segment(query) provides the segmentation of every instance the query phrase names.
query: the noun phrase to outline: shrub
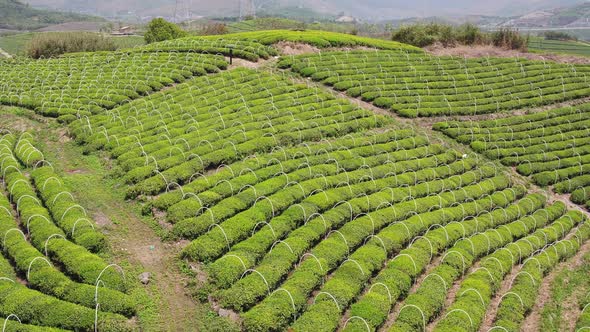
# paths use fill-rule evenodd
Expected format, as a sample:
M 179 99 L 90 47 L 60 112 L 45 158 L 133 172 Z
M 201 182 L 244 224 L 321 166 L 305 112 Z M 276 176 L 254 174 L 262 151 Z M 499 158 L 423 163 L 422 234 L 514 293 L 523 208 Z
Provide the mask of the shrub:
M 503 28 L 498 31 L 492 33 L 492 42 L 494 46 L 500 47 L 508 49 L 522 50 L 526 50 L 528 43 L 528 37 L 523 37 L 518 31 L 507 28 Z
M 203 26 L 203 27 L 199 33 L 199 35 L 219 35 L 226 34 L 229 32 L 227 27 L 225 24 L 221 23 L 213 23 Z
M 479 43 L 484 43 L 487 39 L 477 26 L 469 23 L 459 26 L 454 26 L 445 24 L 431 23 L 429 24 L 419 24 L 408 26 L 403 26 L 393 33 L 393 40 L 421 47 L 429 46 L 435 43 L 440 43 L 444 46 L 452 46 L 459 43 L 460 44 L 471 45 Z
M 457 41 L 462 44 L 469 45 L 485 43 L 486 41 L 486 37 L 475 24 L 467 23 L 455 29 L 456 31 L 454 34 Z
M 546 39 L 549 40 L 577 40 L 577 37 L 565 32 L 553 31 L 545 31 L 542 36 Z
M 113 40 L 102 35 L 94 33 L 66 32 L 68 33 L 36 34 L 29 43 L 27 49 L 27 55 L 35 59 L 55 57 L 66 53 L 104 51 L 113 51 L 118 49 Z
M 489 44 L 499 47 L 510 49 L 516 49 L 525 50 L 528 40 L 516 31 L 508 28 L 492 33 L 484 33 L 474 24 L 468 23 L 458 26 L 454 26 L 446 24 L 432 23 L 427 24 L 418 24 L 406 26 L 402 26 L 392 34 L 392 40 L 420 47 L 424 47 L 438 43 L 446 47 L 458 44 L 466 45 Z
M 149 23 L 146 32 L 144 36 L 146 43 L 150 44 L 151 43 L 174 39 L 175 39 L 187 36 L 187 32 L 183 30 L 177 25 L 167 21 L 162 18 L 156 18 Z
M 435 25 L 431 24 L 427 26 L 428 25 L 416 24 L 418 25 L 406 26 L 402 26 L 397 30 L 393 34 L 392 39 L 395 41 L 420 47 L 424 47 L 432 44 L 437 41 L 437 37 L 431 33 L 435 30 Z

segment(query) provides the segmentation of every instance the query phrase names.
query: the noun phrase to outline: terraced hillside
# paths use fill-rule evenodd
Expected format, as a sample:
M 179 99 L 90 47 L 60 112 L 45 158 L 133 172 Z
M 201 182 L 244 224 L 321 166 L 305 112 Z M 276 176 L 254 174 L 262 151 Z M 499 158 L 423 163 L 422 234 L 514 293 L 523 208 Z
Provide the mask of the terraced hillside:
M 516 167 L 518 172 L 531 178 L 535 183 L 541 186 L 550 186 L 557 193 L 571 193 L 571 198 L 573 202 L 590 207 L 590 191 L 587 172 L 587 144 L 588 136 L 586 115 L 590 108 L 588 104 L 574 106 L 519 116 L 476 122 L 456 122 L 452 121 L 435 124 L 435 128 L 463 143 L 468 144 L 476 151 L 494 159 L 499 159 L 504 165 Z
M 587 77 L 590 67 L 586 65 L 573 65 L 539 61 L 532 61 L 514 58 L 488 58 L 462 59 L 450 57 L 435 57 L 421 53 L 389 52 L 345 51 L 296 56 L 284 58 L 279 65 L 283 68 L 291 68 L 295 71 L 346 93 L 351 96 L 360 98 L 382 108 L 389 109 L 404 117 L 415 117 L 487 114 L 549 104 L 584 97 L 590 92 Z
M 0 285 L 2 296 L 0 300 L 0 316 L 4 316 L 4 327 L 8 326 L 8 330 L 36 330 L 30 326 L 21 326 L 17 322 L 9 321 L 11 315 L 20 323 L 52 327 L 56 330 L 90 330 L 94 329 L 118 331 L 133 330 L 133 323 L 128 319 L 135 315 L 137 304 L 132 296 L 126 294 L 129 287 L 123 271 L 117 264 L 111 264 L 100 255 L 106 251 L 105 235 L 95 228 L 95 223 L 66 187 L 60 177 L 54 173 L 51 164 L 46 162 L 41 151 L 34 146 L 34 138 L 26 132 L 18 136 L 8 133 L 0 138 L 2 152 L 1 165 L 3 188 L 0 197 L 0 233 L 4 235 L 1 247 L 0 263 L 2 274 Z
M 586 204 L 586 129 L 587 66 L 511 59 L 464 59 L 431 57 L 412 46 L 333 33 L 277 30 L 201 38 L 190 37 L 117 52 L 76 54 L 48 60 L 6 60 L 0 63 L 2 90 L 0 103 L 22 108 L 0 107 L 0 176 L 0 322 L 5 321 L 7 331 L 165 331 L 430 331 L 547 330 L 549 325 L 584 331 L 588 326 L 590 280 L 582 263 L 590 251 L 588 211 L 556 193 L 571 192 L 574 202 Z M 274 44 L 280 41 L 311 44 L 319 53 L 285 57 Z M 406 117 L 443 116 L 432 129 L 426 121 Z M 567 287 L 549 287 L 566 274 L 571 282 Z M 242 59 L 230 66 L 227 57 L 231 54 Z M 557 102 L 569 102 L 571 106 L 555 108 Z M 547 104 L 546 110 L 526 109 Z

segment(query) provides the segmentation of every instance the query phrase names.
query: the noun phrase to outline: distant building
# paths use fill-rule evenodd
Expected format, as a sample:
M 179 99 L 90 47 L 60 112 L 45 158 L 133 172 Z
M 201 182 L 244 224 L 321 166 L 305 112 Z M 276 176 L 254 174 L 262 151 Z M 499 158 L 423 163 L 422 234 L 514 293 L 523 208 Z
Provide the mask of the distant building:
M 343 23 L 355 23 L 357 22 L 356 18 L 355 18 L 351 16 L 341 16 L 336 19 L 336 22 Z
M 124 27 L 120 27 L 117 31 L 114 31 L 110 34 L 115 35 L 132 35 L 135 33 L 133 27 L 131 26 L 122 26 Z

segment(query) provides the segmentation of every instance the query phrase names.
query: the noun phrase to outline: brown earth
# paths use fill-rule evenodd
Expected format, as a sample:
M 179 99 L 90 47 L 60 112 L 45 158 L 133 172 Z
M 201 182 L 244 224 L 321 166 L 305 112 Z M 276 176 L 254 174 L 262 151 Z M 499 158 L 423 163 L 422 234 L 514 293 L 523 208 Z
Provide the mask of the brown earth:
M 370 50 L 373 51 L 377 49 L 371 48 L 362 46 L 350 47 L 333 47 L 321 49 L 312 45 L 307 44 L 303 43 L 290 42 L 286 41 L 282 41 L 274 45 L 275 49 L 276 47 L 282 55 L 292 55 L 311 54 L 323 52 L 336 51 Z
M 590 64 L 590 58 L 581 56 L 550 54 L 528 53 L 516 50 L 509 50 L 497 47 L 487 45 L 467 46 L 462 45 L 454 47 L 444 47 L 439 44 L 425 47 L 425 50 L 429 53 L 438 56 L 451 56 L 467 58 L 492 57 L 511 58 L 521 58 L 530 60 L 551 61 L 559 63 L 578 64 Z

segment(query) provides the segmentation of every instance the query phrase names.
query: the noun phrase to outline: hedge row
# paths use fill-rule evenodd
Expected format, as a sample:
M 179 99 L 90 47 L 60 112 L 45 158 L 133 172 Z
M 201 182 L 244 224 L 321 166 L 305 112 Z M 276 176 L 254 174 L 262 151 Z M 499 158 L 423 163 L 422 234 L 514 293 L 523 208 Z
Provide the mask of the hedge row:
M 489 242 L 488 238 L 500 231 L 511 232 L 513 228 L 519 228 L 523 223 L 532 227 L 541 226 L 554 220 L 565 212 L 565 205 L 559 204 L 545 208 L 545 198 L 537 193 L 525 197 L 515 204 L 504 207 L 465 221 L 460 224 L 448 224 L 443 228 L 438 228 L 427 234 L 426 239 L 417 239 L 414 245 L 399 252 L 408 256 L 394 256 L 385 269 L 380 272 L 370 285 L 364 288 L 372 289 L 351 306 L 351 315 L 362 317 L 370 326 L 379 327 L 384 323 L 393 307 L 400 297 L 405 297 L 413 283 L 423 274 L 427 266 L 431 261 L 430 257 L 443 257 L 443 263 L 464 248 L 465 244 L 473 245 L 472 252 L 486 250 Z M 351 321 L 347 327 L 346 331 L 356 331 L 362 326 L 362 321 Z M 430 272 L 428 279 L 424 276 L 423 280 L 434 279 L 440 282 L 440 278 Z M 416 269 L 409 265 L 413 261 L 416 265 Z
M 190 256 L 202 260 L 217 256 L 213 252 L 221 253 L 226 247 L 228 243 L 233 244 L 250 236 L 257 223 L 266 222 L 296 204 L 305 203 L 308 196 L 321 191 L 317 196 L 328 197 L 335 193 L 338 200 L 325 199 L 323 203 L 327 208 L 329 203 L 336 204 L 341 201 L 346 201 L 358 195 L 369 194 L 382 190 L 385 186 L 395 186 L 397 182 L 406 183 L 402 177 L 408 178 L 412 168 L 417 170 L 411 173 L 423 175 L 420 180 L 431 180 L 434 172 L 450 163 L 449 167 L 463 167 L 453 163 L 459 158 L 456 153 L 451 151 L 428 158 L 384 164 L 370 169 L 372 173 L 369 177 L 365 168 L 349 172 L 337 170 L 338 174 L 331 176 L 323 176 L 301 182 L 297 185 L 289 186 L 269 196 L 262 196 L 255 187 L 242 191 L 242 197 L 236 196 L 223 201 L 209 209 L 198 217 L 180 222 L 175 226 L 174 231 L 189 229 L 191 235 L 200 229 L 202 233 L 215 224 L 222 226 L 199 237 L 184 250 L 185 254 L 191 252 L 197 254 Z M 225 220 L 224 213 L 230 214 L 246 204 L 248 209 Z M 288 183 L 290 179 L 281 177 L 270 181 Z M 188 232 L 183 232 L 184 237 L 188 237 Z M 321 213 L 326 208 L 316 211 Z M 428 172 L 420 171 L 429 168 Z M 448 172 L 447 168 L 442 172 Z M 253 204 L 251 208 L 248 203 Z
M 380 151 L 383 145 L 393 142 L 398 145 L 395 150 L 414 149 L 428 144 L 427 138 L 420 136 L 415 136 L 414 130 L 388 130 L 380 133 L 370 132 L 364 132 L 351 134 L 339 139 L 335 142 L 321 142 L 288 148 L 280 148 L 273 152 L 259 155 L 219 168 L 215 174 L 211 174 L 206 177 L 201 174 L 193 177 L 191 182 L 184 185 L 182 191 L 178 189 L 161 194 L 153 201 L 153 206 L 161 210 L 165 210 L 174 215 L 171 207 L 184 199 L 192 202 L 190 194 L 197 194 L 212 189 L 223 190 L 225 181 L 231 182 L 234 188 L 240 188 L 248 184 L 253 184 L 261 180 L 265 180 L 280 172 L 292 172 L 294 163 L 296 168 L 307 164 L 316 164 L 326 160 L 325 158 L 335 158 L 346 153 L 353 153 L 360 157 L 365 157 L 369 154 L 374 154 L 374 150 Z M 208 204 L 207 197 L 199 197 L 203 203 Z M 178 208 L 178 212 L 182 212 L 182 208 Z
M 82 305 L 89 308 L 94 309 L 96 304 L 96 294 L 101 304 L 101 311 L 111 312 L 131 316 L 135 313 L 135 305 L 131 299 L 123 293 L 107 288 L 99 287 L 97 294 L 95 285 L 84 284 L 73 281 L 65 275 L 56 267 L 47 263 L 45 256 L 29 243 L 25 237 L 18 230 L 18 226 L 10 212 L 12 208 L 8 200 L 4 195 L 0 195 L 0 234 L 4 236 L 0 247 L 7 257 L 14 263 L 16 268 L 26 279 L 29 287 L 64 301 Z
M 95 222 L 87 215 L 86 211 L 75 199 L 64 184 L 62 179 L 57 175 L 51 167 L 40 167 L 31 172 L 31 176 L 34 182 L 36 190 L 56 223 L 75 243 L 87 249 L 92 252 L 98 252 L 103 251 L 106 247 L 106 240 L 104 235 L 95 229 Z
M 452 324 L 439 329 L 447 331 L 456 331 L 468 325 L 468 331 L 476 331 L 487 310 L 487 305 L 483 305 L 482 300 L 490 297 L 490 274 L 494 276 L 493 280 L 500 282 L 513 265 L 533 255 L 545 246 L 561 239 L 572 229 L 584 220 L 583 214 L 571 212 L 565 216 L 558 219 L 546 226 L 547 221 L 551 222 L 551 218 L 531 218 L 521 223 L 513 224 L 511 228 L 488 233 L 485 241 L 481 238 L 472 248 L 470 243 L 461 243 L 462 247 L 455 250 L 453 255 L 449 255 L 439 266 L 432 270 L 431 274 L 436 273 L 444 280 L 444 284 L 434 278 L 425 279 L 416 292 L 410 295 L 403 304 L 407 309 L 401 311 L 390 331 L 414 331 L 419 329 L 437 315 L 443 307 L 448 290 L 444 285 L 451 285 L 464 274 L 471 265 L 480 257 L 480 267 L 486 268 L 477 270 L 478 275 L 484 275 L 486 282 L 473 282 L 465 280 L 462 285 L 466 286 L 457 293 L 470 298 L 469 305 L 456 303 L 457 307 L 452 306 L 448 312 L 446 318 L 455 317 Z M 460 311 L 450 311 L 457 308 L 466 311 L 468 315 L 461 315 Z M 479 298 L 481 305 L 475 306 L 473 300 Z M 474 288 L 475 292 L 465 292 L 470 288 Z M 495 251 L 489 256 L 490 250 Z M 458 320 L 463 321 L 459 326 Z M 444 319 L 439 324 L 443 324 Z
M 21 106 L 34 109 L 44 116 L 58 117 L 63 121 L 70 122 L 79 117 L 101 112 L 177 82 L 181 82 L 197 75 L 204 75 L 210 72 L 216 72 L 227 67 L 227 63 L 223 57 L 196 53 L 152 52 L 146 51 L 133 53 L 118 52 L 106 53 L 86 53 L 61 58 L 42 60 L 33 60 L 25 58 L 15 58 L 0 63 L 0 82 L 5 88 L 0 99 L 1 104 Z
M 50 258 L 60 263 L 67 273 L 87 284 L 94 285 L 102 271 L 106 269 L 101 279 L 107 287 L 118 290 L 123 290 L 127 287 L 119 272 L 112 269 L 107 269 L 109 265 L 103 259 L 84 248 L 67 240 L 64 232 L 55 225 L 49 212 L 42 204 L 27 177 L 20 172 L 19 168 L 13 168 L 8 164 L 16 158 L 7 152 L 0 156 L 0 171 L 3 175 L 3 179 L 12 202 L 15 206 L 24 228 L 30 237 L 31 244 L 38 250 L 42 252 L 47 252 Z M 10 139 L 11 135 L 4 135 Z M 7 139 L 1 142 L 8 142 Z M 5 163 L 6 159 L 10 162 Z
M 212 281 L 220 288 L 226 288 L 241 276 L 244 267 L 252 267 L 266 254 L 276 240 L 283 238 L 294 230 L 294 234 L 305 232 L 308 228 L 313 227 L 316 222 L 328 222 L 336 229 L 343 226 L 347 222 L 363 215 L 406 200 L 421 198 L 431 195 L 436 195 L 444 191 L 459 189 L 465 185 L 475 183 L 495 174 L 495 169 L 487 167 L 482 168 L 477 172 L 471 171 L 472 168 L 454 168 L 448 173 L 441 173 L 450 169 L 443 167 L 434 170 L 439 172 L 440 179 L 436 179 L 436 175 L 421 179 L 419 183 L 412 180 L 395 183 L 395 178 L 386 179 L 354 187 L 337 189 L 328 195 L 319 193 L 309 197 L 300 204 L 292 206 L 279 216 L 270 220 L 268 225 L 266 225 L 247 239 L 233 246 L 227 254 L 210 265 L 208 269 Z M 372 193 L 366 196 L 354 194 L 364 187 L 371 189 Z M 425 170 L 416 173 L 417 177 L 430 172 Z M 324 229 L 325 235 L 330 230 Z M 231 258 L 236 255 L 239 259 Z M 393 188 L 388 190 L 383 188 Z
M 526 107 L 545 105 L 586 96 L 590 90 L 587 83 L 586 75 L 590 70 L 590 66 L 582 65 L 573 67 L 569 65 L 526 60 L 509 61 L 497 59 L 460 59 L 449 57 L 441 57 L 433 58 L 418 54 L 406 54 L 399 52 L 385 52 L 356 51 L 352 52 L 333 52 L 318 54 L 285 57 L 279 65 L 283 68 L 290 68 L 299 73 L 343 91 L 354 97 L 359 97 L 380 107 L 390 109 L 405 117 L 439 116 L 444 115 L 471 115 L 498 112 Z
M 495 326 L 500 326 L 509 331 L 519 331 L 522 323 L 527 315 L 536 303 L 537 298 L 540 286 L 543 279 L 559 262 L 575 255 L 580 248 L 582 241 L 586 241 L 590 236 L 590 226 L 586 223 L 584 227 L 580 227 L 571 239 L 560 241 L 546 248 L 540 253 L 536 255 L 530 260 L 524 263 L 520 274 L 512 281 L 512 286 L 509 290 L 509 296 L 504 296 L 498 307 L 497 315 L 494 322 Z
M 394 256 L 387 266 L 386 270 L 382 270 L 382 264 L 367 269 L 368 273 L 364 274 L 343 265 L 333 272 L 331 277 L 321 289 L 335 297 L 339 304 L 339 309 L 324 298 L 316 299 L 314 304 L 308 307 L 301 317 L 296 321 L 293 327 L 305 330 L 321 326 L 329 326 L 334 331 L 337 327 L 344 311 L 364 289 L 371 275 L 380 271 L 381 280 L 384 285 L 391 284 L 393 280 L 387 280 L 383 276 L 396 272 L 397 276 L 395 283 L 399 284 L 400 280 L 408 280 L 399 276 L 406 274 L 412 281 L 423 271 L 433 258 L 443 254 L 445 250 L 452 252 L 460 239 L 477 243 L 496 227 L 510 222 L 522 216 L 532 213 L 537 209 L 542 208 L 545 200 L 541 195 L 532 195 L 505 209 L 503 214 L 496 210 L 493 215 L 485 213 L 478 217 L 462 220 L 460 225 L 456 223 L 448 223 L 427 233 L 423 237 L 415 239 L 410 245 Z M 372 302 L 357 303 L 351 313 L 359 313 L 362 318 L 370 315 L 369 319 L 375 327 L 381 325 L 385 320 L 378 321 L 385 318 L 399 296 L 409 290 L 393 288 L 392 301 L 386 305 L 387 311 L 379 312 L 379 306 L 375 307 L 376 311 L 371 310 L 369 303 L 376 304 Z M 349 256 L 363 266 L 371 267 L 367 261 L 367 257 L 355 253 Z M 350 330 L 355 330 L 354 322 L 346 326 Z M 381 286 L 385 292 L 389 290 L 388 286 Z M 374 246 L 379 249 L 379 244 L 375 241 Z M 358 321 L 363 324 L 362 320 Z
M 554 190 L 559 193 L 572 193 L 571 198 L 574 203 L 590 206 L 590 176 L 590 141 L 588 127 L 590 123 L 590 104 L 583 104 L 520 116 L 512 116 L 501 119 L 472 122 L 449 121 L 435 124 L 434 128 L 464 144 L 469 144 L 474 150 L 494 159 L 499 159 L 504 165 L 515 166 L 519 173 L 531 177 L 534 182 L 542 186 L 554 186 Z
M 311 258 L 303 260 L 279 287 L 288 291 L 294 299 L 295 309 L 288 296 L 268 296 L 243 315 L 246 328 L 254 331 L 281 330 L 304 308 L 313 289 L 319 286 L 330 271 L 344 262 L 350 253 L 363 246 L 368 236 L 375 234 L 380 237 L 388 234 L 392 237 L 383 241 L 389 252 L 401 250 L 412 238 L 425 232 L 431 225 L 444 224 L 453 220 L 459 220 L 491 204 L 493 197 L 508 196 L 513 189 L 494 194 L 495 190 L 501 190 L 507 186 L 506 178 L 499 177 L 495 179 L 482 181 L 480 186 L 467 186 L 461 190 L 441 194 L 437 197 L 430 197 L 397 204 L 392 207 L 376 211 L 347 223 L 336 232 L 320 242 L 312 250 L 310 246 L 318 241 L 320 237 L 303 237 L 297 242 L 287 240 L 293 252 L 283 245 L 273 248 L 272 255 L 283 259 L 263 260 L 255 269 L 264 275 L 271 288 L 275 289 L 277 282 L 281 280 L 306 251 L 312 253 L 318 260 Z M 235 293 L 232 295 L 242 303 L 253 300 L 252 295 L 264 296 L 267 288 L 261 278 L 253 273 L 243 278 L 237 285 L 241 285 L 242 293 Z M 376 259 L 385 260 L 384 251 L 373 251 Z M 316 227 L 316 231 L 325 229 L 320 221 Z M 442 203 L 440 207 L 429 213 L 432 207 Z M 223 292 L 231 296 L 231 288 Z M 464 203 L 469 199 L 474 199 L 474 203 Z M 454 203 L 459 203 L 457 207 L 451 207 Z M 266 265 L 272 262 L 272 266 Z
M 188 182 L 198 173 L 240 160 L 255 153 L 269 152 L 278 147 L 286 147 L 302 143 L 343 136 L 390 123 L 391 120 L 360 109 L 345 101 L 303 85 L 296 85 L 285 79 L 247 69 L 237 69 L 226 73 L 194 80 L 171 89 L 122 106 L 103 116 L 94 116 L 88 121 L 82 119 L 72 124 L 72 131 L 79 141 L 89 144 L 89 148 L 108 148 L 120 162 L 126 182 L 134 184 L 128 191 L 130 197 L 142 194 L 153 195 Z M 201 91 L 198 103 L 192 90 Z M 269 107 L 275 111 L 268 112 Z
M 352 172 L 372 168 L 385 163 L 395 163 L 410 159 L 421 159 L 417 163 L 424 162 L 424 158 L 439 158 L 444 148 L 439 145 L 432 145 L 413 150 L 409 150 L 417 145 L 416 138 L 408 139 L 344 150 L 332 153 L 325 153 L 318 155 L 313 155 L 276 162 L 270 166 L 255 170 L 246 170 L 243 174 L 226 181 L 218 182 L 216 186 L 208 190 L 189 197 L 185 200 L 171 206 L 167 209 L 169 221 L 173 222 L 196 216 L 202 213 L 203 208 L 217 204 L 223 204 L 226 198 L 232 199 L 246 196 L 248 190 L 254 190 L 257 197 L 271 195 L 287 186 L 304 185 L 304 181 L 320 176 L 331 177 L 342 172 Z M 222 218 L 215 214 L 219 222 Z M 182 191 L 186 193 L 186 185 Z M 352 178 L 348 182 L 352 183 Z

